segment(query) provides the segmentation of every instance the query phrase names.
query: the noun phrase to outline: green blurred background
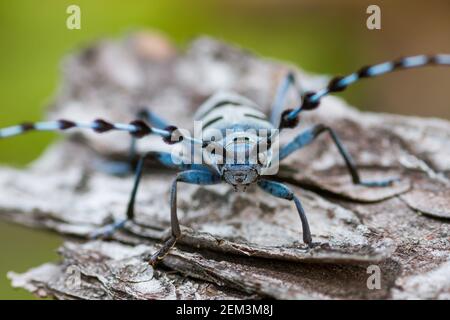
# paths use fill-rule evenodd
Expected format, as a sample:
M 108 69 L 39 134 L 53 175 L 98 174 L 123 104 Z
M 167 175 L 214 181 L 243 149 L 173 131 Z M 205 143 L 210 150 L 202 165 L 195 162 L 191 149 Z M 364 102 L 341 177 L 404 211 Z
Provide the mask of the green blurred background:
M 323 0 L 194 0 L 186 1 L 164 0 L 87 0 L 83 1 L 49 0 L 0 0 L 0 127 L 22 122 L 41 119 L 59 81 L 59 64 L 63 56 L 102 37 L 118 37 L 129 31 L 148 28 L 161 30 L 182 47 L 195 36 L 205 34 L 238 44 L 258 54 L 292 62 L 306 70 L 320 73 L 339 74 L 351 72 L 367 64 L 418 53 L 450 52 L 450 0 L 409 1 Z M 392 75 L 358 84 L 342 95 L 354 105 L 362 109 L 421 116 L 438 117 L 450 119 L 450 71 L 444 68 L 427 68 Z M 55 250 L 62 241 L 58 236 L 5 223 L 0 220 L 0 298 L 27 299 L 33 296 L 22 290 L 12 290 L 5 274 L 10 270 L 21 272 L 45 262 L 58 259 Z M 40 133 L 0 141 L 0 163 L 17 166 L 25 165 L 37 157 L 56 136 Z M 366 8 L 371 4 L 378 4 L 382 11 L 382 30 L 369 31 L 366 27 Z M 71 3 L 81 7 L 81 30 L 67 30 L 66 25 L 66 9 Z

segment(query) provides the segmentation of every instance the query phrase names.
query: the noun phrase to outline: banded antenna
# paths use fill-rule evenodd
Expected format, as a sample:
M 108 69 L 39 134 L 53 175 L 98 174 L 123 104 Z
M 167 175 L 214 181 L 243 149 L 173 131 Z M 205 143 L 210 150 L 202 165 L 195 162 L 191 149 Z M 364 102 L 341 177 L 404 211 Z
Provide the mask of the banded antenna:
M 389 73 L 398 70 L 422 67 L 436 65 L 445 65 L 450 66 L 450 54 L 439 54 L 435 55 L 423 55 L 411 56 L 392 61 L 382 63 L 370 66 L 366 66 L 355 72 L 346 76 L 338 76 L 333 78 L 329 83 L 327 87 L 315 92 L 310 91 L 303 94 L 301 105 L 298 108 L 286 110 L 282 113 L 279 129 L 295 127 L 298 121 L 297 117 L 301 111 L 316 109 L 320 104 L 321 99 L 328 94 L 338 92 L 344 91 L 348 86 L 353 84 L 364 78 L 370 78 Z

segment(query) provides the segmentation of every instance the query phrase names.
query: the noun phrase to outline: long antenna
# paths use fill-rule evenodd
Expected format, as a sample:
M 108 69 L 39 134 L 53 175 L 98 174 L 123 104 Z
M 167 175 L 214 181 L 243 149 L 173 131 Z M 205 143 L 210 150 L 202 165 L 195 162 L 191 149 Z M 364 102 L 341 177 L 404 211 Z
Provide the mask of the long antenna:
M 298 108 L 284 112 L 280 124 L 280 129 L 295 126 L 297 117 L 302 110 L 312 110 L 318 107 L 322 98 L 331 93 L 344 91 L 348 86 L 353 84 L 362 79 L 374 77 L 399 70 L 429 66 L 445 65 L 450 66 L 450 54 L 437 54 L 435 55 L 421 55 L 405 57 L 394 61 L 385 62 L 370 66 L 366 66 L 355 72 L 346 76 L 338 76 L 333 78 L 329 83 L 327 87 L 316 92 L 306 92 L 303 96 L 302 103 Z

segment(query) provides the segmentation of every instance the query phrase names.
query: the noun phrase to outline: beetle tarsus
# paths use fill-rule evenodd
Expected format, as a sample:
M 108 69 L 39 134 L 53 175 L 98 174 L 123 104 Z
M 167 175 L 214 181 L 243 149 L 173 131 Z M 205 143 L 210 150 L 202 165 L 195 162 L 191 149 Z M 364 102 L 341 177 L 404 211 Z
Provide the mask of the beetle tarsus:
M 167 240 L 166 240 L 161 248 L 151 256 L 148 263 L 154 267 L 165 257 L 174 246 L 177 240 L 177 238 L 173 236 L 172 236 Z

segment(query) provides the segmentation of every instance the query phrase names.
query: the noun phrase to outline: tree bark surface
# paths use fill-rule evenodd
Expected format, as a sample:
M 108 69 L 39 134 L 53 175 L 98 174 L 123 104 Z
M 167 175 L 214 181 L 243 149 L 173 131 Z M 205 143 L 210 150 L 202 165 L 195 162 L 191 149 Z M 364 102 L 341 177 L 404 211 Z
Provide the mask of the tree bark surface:
M 168 234 L 170 226 L 169 189 L 175 173 L 162 170 L 150 161 L 138 195 L 136 211 L 138 224 L 129 223 L 109 240 L 88 240 L 86 235 L 104 224 L 124 217 L 133 182 L 133 176 L 115 177 L 102 172 L 98 167 L 103 161 L 125 159 L 130 140 L 126 133 L 97 134 L 85 131 L 71 131 L 26 169 L 0 167 L 0 217 L 28 226 L 47 229 L 64 235 L 67 239 L 60 249 L 61 261 L 36 267 L 22 274 L 8 273 L 14 287 L 22 287 L 40 296 L 50 296 L 62 299 L 226 299 L 270 298 L 285 299 L 361 299 L 450 298 L 450 122 L 437 119 L 427 119 L 357 111 L 337 97 L 326 97 L 317 111 L 302 113 L 300 127 L 282 133 L 282 143 L 314 124 L 323 123 L 334 128 L 354 158 L 365 180 L 400 176 L 400 181 L 388 188 L 370 188 L 353 185 L 342 160 L 330 137 L 322 136 L 314 143 L 290 156 L 281 166 L 278 178 L 287 182 L 301 200 L 307 213 L 316 247 L 309 249 L 302 243 L 300 220 L 292 203 L 271 197 L 256 188 L 237 194 L 228 185 L 202 187 L 179 184 L 178 207 L 183 236 L 176 246 L 155 270 L 148 265 L 147 258 Z M 155 33 L 139 32 L 120 40 L 103 40 L 64 59 L 62 83 L 52 103 L 49 118 L 91 121 L 97 118 L 126 122 L 133 120 L 138 110 L 146 106 L 180 128 L 193 129 L 192 117 L 197 107 L 214 92 L 225 89 L 238 92 L 257 102 L 263 111 L 268 112 L 278 84 L 289 69 L 295 71 L 302 90 L 320 89 L 329 77 L 308 74 L 291 65 L 263 58 L 210 38 L 201 38 L 194 41 L 183 51 L 177 49 L 165 38 Z M 139 141 L 139 152 L 168 149 L 156 136 Z M 382 287 L 373 290 L 368 287 L 370 265 L 379 266 Z M 286 108 L 295 106 L 294 91 Z

